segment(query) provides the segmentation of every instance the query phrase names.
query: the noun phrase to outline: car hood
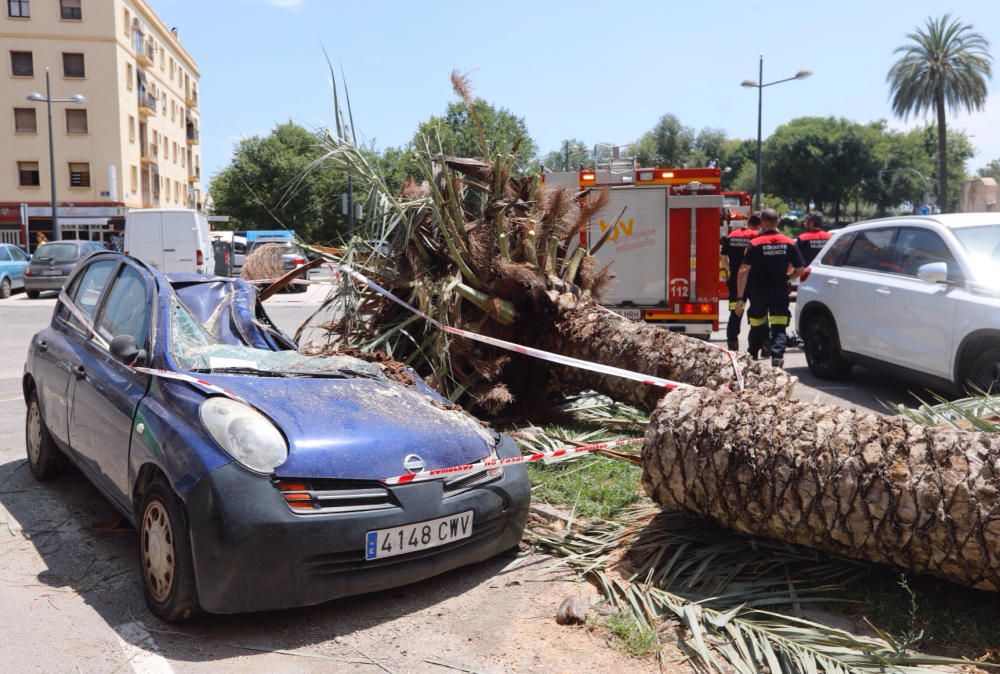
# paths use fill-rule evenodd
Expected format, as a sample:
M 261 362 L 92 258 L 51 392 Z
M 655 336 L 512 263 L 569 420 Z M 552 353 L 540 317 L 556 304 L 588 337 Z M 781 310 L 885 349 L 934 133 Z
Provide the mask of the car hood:
M 428 470 L 478 461 L 491 453 L 498 437 L 465 411 L 448 409 L 446 405 L 413 387 L 390 381 L 355 378 L 348 379 L 255 377 L 243 375 L 202 375 L 207 379 L 237 394 L 271 418 L 284 433 L 289 443 L 289 458 L 274 470 L 278 476 L 300 478 L 379 479 L 404 474 L 403 461 L 408 454 L 418 454 Z

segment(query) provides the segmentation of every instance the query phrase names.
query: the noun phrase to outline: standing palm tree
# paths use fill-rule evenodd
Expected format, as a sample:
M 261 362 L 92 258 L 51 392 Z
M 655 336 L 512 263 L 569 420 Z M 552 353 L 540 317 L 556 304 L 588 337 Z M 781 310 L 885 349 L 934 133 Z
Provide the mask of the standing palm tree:
M 962 108 L 972 111 L 983 109 L 987 96 L 986 80 L 991 77 L 992 60 L 987 39 L 948 13 L 938 19 L 928 18 L 925 26 L 906 36 L 909 42 L 893 51 L 903 55 L 891 68 L 887 76 L 891 89 L 892 107 L 895 114 L 905 119 L 912 113 L 917 115 L 934 110 L 937 115 L 939 203 L 943 211 L 947 204 L 947 151 L 946 106 L 953 113 Z

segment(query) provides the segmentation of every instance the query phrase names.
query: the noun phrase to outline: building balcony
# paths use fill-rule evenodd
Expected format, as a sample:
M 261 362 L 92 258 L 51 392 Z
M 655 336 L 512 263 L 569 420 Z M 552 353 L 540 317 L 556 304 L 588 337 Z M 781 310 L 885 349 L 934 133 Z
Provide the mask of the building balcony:
M 142 148 L 140 158 L 142 163 L 146 165 L 157 165 L 158 159 L 158 146 L 151 144 Z
M 200 171 L 197 171 L 193 174 L 188 176 L 188 182 L 191 183 L 195 183 L 200 181 Z
M 185 103 L 187 107 L 192 108 L 198 108 L 198 94 L 197 90 L 192 90 L 185 92 Z
M 151 67 L 154 65 L 155 49 L 151 41 L 146 40 L 144 36 L 141 32 L 135 31 L 133 37 L 133 46 L 137 63 L 139 67 Z
M 138 111 L 141 116 L 146 117 L 156 116 L 157 112 L 157 99 L 144 91 L 139 91 L 138 96 Z
M 188 124 L 186 128 L 186 142 L 188 146 L 199 145 L 199 132 L 197 128 L 192 124 Z

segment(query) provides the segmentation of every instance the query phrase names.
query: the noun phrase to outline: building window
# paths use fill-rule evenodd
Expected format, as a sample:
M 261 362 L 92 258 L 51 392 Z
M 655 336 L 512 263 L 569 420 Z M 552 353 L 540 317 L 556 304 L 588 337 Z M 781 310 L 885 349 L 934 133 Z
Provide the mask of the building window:
M 129 91 L 133 91 L 135 79 L 133 67 L 131 63 L 126 64 L 126 84 Z
M 32 52 L 18 51 L 10 51 L 11 56 L 12 74 L 15 76 L 33 77 L 33 59 Z
M 84 109 L 66 109 L 66 130 L 67 134 L 88 134 L 88 124 L 87 111 Z
M 170 79 L 173 80 L 175 73 L 175 63 L 173 57 L 169 57 L 169 67 Z
M 81 20 L 82 18 L 81 0 L 60 0 L 60 11 L 62 19 L 71 20 Z
M 36 109 L 32 108 L 14 108 L 15 128 L 15 133 L 37 133 Z
M 18 162 L 19 187 L 36 187 L 40 186 L 40 179 L 39 166 L 38 162 Z
M 179 203 L 181 198 L 181 186 L 180 181 L 175 181 L 175 201 Z
M 63 53 L 63 63 L 64 77 L 71 78 L 81 78 L 85 77 L 84 55 L 81 53 Z
M 130 165 L 130 187 L 132 193 L 138 193 L 138 168 L 134 165 Z
M 132 115 L 128 115 L 128 125 L 129 141 L 133 143 L 135 142 L 135 134 L 136 128 L 135 123 L 135 119 Z
M 8 0 L 8 16 L 15 18 L 30 18 L 30 4 L 29 0 Z
M 90 172 L 89 163 L 69 163 L 70 181 L 70 187 L 87 188 L 91 186 Z
M 128 8 L 123 8 L 123 31 L 126 37 L 130 38 L 132 33 L 131 16 L 130 12 Z

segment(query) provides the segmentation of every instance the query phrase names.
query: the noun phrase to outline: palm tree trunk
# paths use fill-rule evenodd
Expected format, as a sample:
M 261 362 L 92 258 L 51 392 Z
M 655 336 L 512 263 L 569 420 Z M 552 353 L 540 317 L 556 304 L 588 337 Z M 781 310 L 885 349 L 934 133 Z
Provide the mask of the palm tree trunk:
M 736 395 L 701 389 L 688 389 L 665 396 L 650 419 L 643 451 L 643 487 L 662 506 L 697 513 L 738 531 L 818 548 L 843 556 L 896 565 L 982 589 L 1000 589 L 1000 434 L 924 426 L 896 417 L 860 410 L 781 400 L 752 392 Z
M 935 95 L 935 107 L 937 115 L 938 149 L 938 205 L 942 213 L 948 212 L 948 168 L 946 114 L 944 92 L 939 88 Z

